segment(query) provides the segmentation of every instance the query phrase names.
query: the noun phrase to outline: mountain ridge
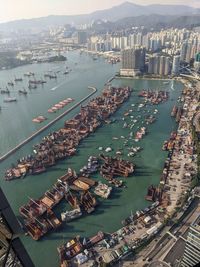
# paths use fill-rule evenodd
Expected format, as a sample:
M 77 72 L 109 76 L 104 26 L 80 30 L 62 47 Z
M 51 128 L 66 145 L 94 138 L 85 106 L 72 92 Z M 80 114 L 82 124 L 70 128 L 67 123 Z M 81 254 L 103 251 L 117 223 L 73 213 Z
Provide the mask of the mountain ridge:
M 121 19 L 128 17 L 134 17 L 144 15 L 149 15 L 153 14 L 162 15 L 187 15 L 200 14 L 200 9 L 184 5 L 160 5 L 156 4 L 143 6 L 144 5 L 138 5 L 128 1 L 126 1 L 119 5 L 111 7 L 112 8 L 101 10 L 95 11 L 91 13 L 87 14 L 75 15 L 51 15 L 37 18 L 16 20 L 8 22 L 0 23 L 0 29 L 1 31 L 37 29 L 38 30 L 46 29 L 52 26 L 62 26 L 66 24 L 76 24 L 74 25 L 80 24 L 91 23 L 96 20 L 108 20 L 114 22 Z

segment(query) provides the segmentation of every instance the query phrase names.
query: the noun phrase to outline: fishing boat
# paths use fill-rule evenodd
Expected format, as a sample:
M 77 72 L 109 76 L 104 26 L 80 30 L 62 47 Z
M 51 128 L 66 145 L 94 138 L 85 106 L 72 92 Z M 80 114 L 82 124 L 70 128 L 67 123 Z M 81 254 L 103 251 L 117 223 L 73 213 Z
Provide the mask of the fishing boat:
M 110 187 L 107 185 L 100 182 L 99 182 L 97 186 L 95 188 L 94 193 L 99 196 L 106 199 L 110 196 L 112 189 L 112 187 Z
M 65 222 L 69 222 L 73 220 L 82 216 L 82 213 L 80 208 L 76 208 L 78 209 L 74 209 L 70 211 L 62 212 L 61 215 L 61 219 L 64 223 L 65 220 Z

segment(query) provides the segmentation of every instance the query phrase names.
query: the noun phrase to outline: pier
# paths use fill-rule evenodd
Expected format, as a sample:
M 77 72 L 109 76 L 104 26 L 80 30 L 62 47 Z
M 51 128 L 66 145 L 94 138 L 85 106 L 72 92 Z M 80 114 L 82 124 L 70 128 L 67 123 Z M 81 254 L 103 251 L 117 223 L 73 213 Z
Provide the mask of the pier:
M 26 139 L 20 143 L 12 149 L 2 156 L 0 158 L 0 162 L 1 162 L 7 158 L 23 146 L 33 139 L 38 135 L 50 127 L 55 123 L 68 114 L 73 110 L 79 106 L 85 101 L 91 97 L 91 96 L 97 92 L 97 90 L 95 87 L 89 86 L 88 85 L 88 89 L 90 89 L 93 91 L 88 95 L 72 106 L 72 107 L 65 111 L 57 117 L 51 121 L 46 125 L 41 128 Z

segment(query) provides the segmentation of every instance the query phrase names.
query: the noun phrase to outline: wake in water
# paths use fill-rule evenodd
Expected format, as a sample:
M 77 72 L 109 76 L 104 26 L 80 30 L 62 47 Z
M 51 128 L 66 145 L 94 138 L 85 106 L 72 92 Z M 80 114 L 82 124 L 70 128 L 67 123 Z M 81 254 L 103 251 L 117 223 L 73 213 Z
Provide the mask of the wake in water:
M 175 90 L 174 86 L 174 82 L 172 82 L 171 86 L 171 90 L 174 91 Z
M 67 82 L 64 82 L 50 89 L 52 91 L 56 90 L 57 89 L 61 86 Z

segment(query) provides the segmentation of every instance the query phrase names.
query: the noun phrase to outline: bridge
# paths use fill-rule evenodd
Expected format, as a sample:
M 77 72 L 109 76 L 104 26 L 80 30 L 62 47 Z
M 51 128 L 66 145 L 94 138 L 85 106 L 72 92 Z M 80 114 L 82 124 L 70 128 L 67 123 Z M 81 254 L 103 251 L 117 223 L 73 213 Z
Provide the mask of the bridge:
M 200 81 L 200 75 L 198 75 L 195 71 L 190 69 L 189 66 L 190 65 L 188 65 L 183 67 L 179 70 L 184 70 L 184 69 L 188 71 L 189 74 L 182 74 L 181 72 L 180 76 L 188 78 L 195 79 L 199 81 Z

